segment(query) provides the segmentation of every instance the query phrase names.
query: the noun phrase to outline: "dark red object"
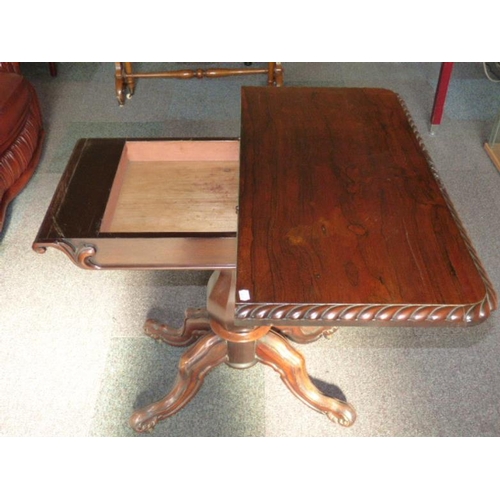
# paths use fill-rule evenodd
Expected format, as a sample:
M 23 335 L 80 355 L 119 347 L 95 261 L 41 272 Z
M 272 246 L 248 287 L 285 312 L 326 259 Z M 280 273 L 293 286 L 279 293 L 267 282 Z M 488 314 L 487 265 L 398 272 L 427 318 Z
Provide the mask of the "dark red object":
M 454 64 L 453 62 L 442 62 L 441 68 L 432 111 L 431 120 L 431 126 L 440 125 L 444 111 L 444 107 L 448 89 Z
M 25 186 L 32 176 L 38 164 L 41 152 L 44 134 L 41 113 L 38 99 L 35 91 L 31 84 L 20 74 L 19 63 L 0 63 L 0 231 L 2 230 L 8 205 Z

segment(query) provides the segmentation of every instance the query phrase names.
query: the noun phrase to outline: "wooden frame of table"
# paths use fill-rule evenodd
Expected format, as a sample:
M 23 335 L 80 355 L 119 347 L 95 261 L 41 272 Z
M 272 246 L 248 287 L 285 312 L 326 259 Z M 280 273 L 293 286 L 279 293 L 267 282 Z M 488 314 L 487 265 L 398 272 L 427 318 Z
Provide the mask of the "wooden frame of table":
M 190 346 L 180 360 L 178 376 L 171 391 L 164 398 L 133 413 L 130 425 L 139 432 L 152 430 L 157 422 L 181 410 L 200 388 L 206 375 L 222 363 L 242 369 L 260 362 L 275 368 L 291 391 L 306 404 L 344 426 L 353 425 L 357 414 L 350 403 L 322 394 L 308 376 L 304 358 L 290 342 L 308 343 L 332 334 L 338 326 L 471 326 L 484 321 L 497 306 L 496 293 L 443 187 L 403 102 L 395 93 L 382 89 L 298 88 L 243 88 L 241 140 L 158 140 L 86 139 L 78 143 L 33 246 L 40 253 L 50 246 L 63 250 L 76 264 L 88 269 L 214 269 L 207 288 L 207 308 L 187 309 L 184 325 L 177 329 L 148 318 L 145 333 L 174 346 Z

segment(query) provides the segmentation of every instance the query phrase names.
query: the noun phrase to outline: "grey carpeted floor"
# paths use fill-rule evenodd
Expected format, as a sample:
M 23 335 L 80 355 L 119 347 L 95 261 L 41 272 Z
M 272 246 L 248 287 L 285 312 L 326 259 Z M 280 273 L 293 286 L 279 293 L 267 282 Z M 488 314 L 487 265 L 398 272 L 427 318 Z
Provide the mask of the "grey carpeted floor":
M 180 325 L 185 307 L 204 305 L 207 272 L 87 271 L 75 267 L 62 253 L 52 250 L 41 256 L 30 248 L 76 140 L 82 137 L 181 137 L 239 136 L 240 85 L 265 85 L 265 76 L 252 76 L 213 80 L 139 80 L 135 97 L 120 108 L 115 97 L 113 63 L 58 63 L 59 75 L 52 79 L 45 63 L 23 63 L 22 70 L 39 92 L 47 133 L 44 152 L 36 175 L 11 206 L 0 244 L 0 436 L 134 436 L 127 423 L 132 410 L 157 399 L 169 391 L 182 350 L 156 343 L 142 334 L 143 321 L 150 316 Z M 343 328 L 331 339 L 299 347 L 306 357 L 310 374 L 325 393 L 342 394 L 357 408 L 358 420 L 352 428 L 341 428 L 295 399 L 272 369 L 258 365 L 242 372 L 223 366 L 213 371 L 194 400 L 180 413 L 158 424 L 152 436 L 500 436 L 500 316 L 497 311 L 485 324 L 469 329 L 421 329 Z M 285 84 L 291 86 L 380 86 L 398 91 L 407 104 L 429 152 L 495 286 L 500 291 L 500 175 L 482 149 L 500 107 L 500 86 L 485 79 L 481 63 L 458 63 L 455 67 L 443 122 L 435 136 L 429 135 L 429 120 L 440 63 L 285 63 Z

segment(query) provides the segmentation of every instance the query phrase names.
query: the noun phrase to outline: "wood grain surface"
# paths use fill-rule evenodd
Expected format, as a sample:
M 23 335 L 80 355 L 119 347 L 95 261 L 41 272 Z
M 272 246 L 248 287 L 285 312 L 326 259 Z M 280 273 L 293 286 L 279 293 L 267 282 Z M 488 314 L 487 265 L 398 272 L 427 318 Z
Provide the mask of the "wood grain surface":
M 166 232 L 175 233 L 182 232 L 236 232 L 237 220 L 236 208 L 237 202 L 239 165 L 237 161 L 232 162 L 200 161 L 150 161 L 146 162 L 128 162 L 127 169 L 109 225 L 101 225 L 101 231 L 117 233 Z
M 397 95 L 385 89 L 304 88 L 248 88 L 242 94 L 241 158 L 236 301 L 239 319 L 262 319 L 319 317 L 320 313 L 311 312 L 310 306 L 344 304 L 344 313 L 350 305 L 360 305 L 368 320 L 373 319 L 366 306 L 376 305 L 378 313 L 386 305 L 417 306 L 424 305 L 451 306 L 440 320 L 454 319 L 453 306 L 488 302 L 490 310 L 496 306 L 495 294 L 460 223 L 431 167 L 430 162 Z M 358 321 L 364 317 L 344 315 L 344 319 Z M 381 319 L 398 319 L 387 315 Z M 305 304 L 309 310 L 296 307 Z

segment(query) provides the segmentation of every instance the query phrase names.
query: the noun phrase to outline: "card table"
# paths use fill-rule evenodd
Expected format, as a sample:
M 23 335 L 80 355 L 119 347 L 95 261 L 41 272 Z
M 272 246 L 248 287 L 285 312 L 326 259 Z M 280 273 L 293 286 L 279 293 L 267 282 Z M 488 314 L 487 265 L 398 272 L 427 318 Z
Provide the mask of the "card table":
M 289 389 L 307 405 L 345 427 L 353 424 L 357 415 L 351 403 L 325 395 L 309 379 L 303 355 L 291 344 L 312 342 L 333 334 L 339 326 L 418 327 L 474 326 L 484 321 L 497 306 L 496 292 L 444 188 L 403 101 L 391 90 L 366 88 L 243 87 L 240 139 L 83 139 L 78 142 L 32 247 L 42 254 L 48 246 L 61 250 L 76 264 L 87 269 L 207 269 L 213 271 L 207 286 L 207 303 L 205 308 L 187 310 L 183 326 L 177 329 L 150 318 L 145 323 L 146 334 L 174 346 L 189 346 L 180 359 L 177 379 L 167 396 L 133 413 L 129 424 L 138 432 L 151 431 L 158 422 L 178 412 L 195 396 L 207 374 L 222 363 L 241 370 L 260 362 L 275 369 Z

